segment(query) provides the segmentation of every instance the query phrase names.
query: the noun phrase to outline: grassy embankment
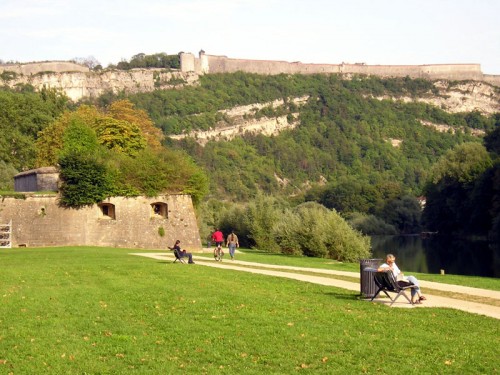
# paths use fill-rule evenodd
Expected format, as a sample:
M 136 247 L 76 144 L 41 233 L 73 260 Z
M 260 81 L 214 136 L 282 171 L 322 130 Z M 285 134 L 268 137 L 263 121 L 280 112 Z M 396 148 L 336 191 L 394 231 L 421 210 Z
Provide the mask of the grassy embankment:
M 187 266 L 129 255 L 137 250 L 81 247 L 76 248 L 16 249 L 0 251 L 0 289 L 2 297 L 0 308 L 0 373 L 27 374 L 137 373 L 146 374 L 172 373 L 285 374 L 298 372 L 315 373 L 403 373 L 407 374 L 436 373 L 495 373 L 500 367 L 496 345 L 498 338 L 498 320 L 449 309 L 393 309 L 359 300 L 355 292 L 296 281 L 195 265 Z M 356 271 L 356 265 L 332 264 L 326 261 L 249 253 L 238 257 L 253 261 L 263 258 L 282 264 L 338 268 Z

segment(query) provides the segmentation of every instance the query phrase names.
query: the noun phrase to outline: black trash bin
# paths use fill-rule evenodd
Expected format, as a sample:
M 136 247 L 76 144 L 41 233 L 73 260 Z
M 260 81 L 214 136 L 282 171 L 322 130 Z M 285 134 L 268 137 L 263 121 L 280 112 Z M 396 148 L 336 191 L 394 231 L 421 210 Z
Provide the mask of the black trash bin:
M 381 263 L 382 265 L 382 259 L 360 259 L 360 290 L 362 298 L 372 298 L 375 294 L 377 290 L 376 285 L 374 281 L 373 273 L 378 271 L 377 270 Z

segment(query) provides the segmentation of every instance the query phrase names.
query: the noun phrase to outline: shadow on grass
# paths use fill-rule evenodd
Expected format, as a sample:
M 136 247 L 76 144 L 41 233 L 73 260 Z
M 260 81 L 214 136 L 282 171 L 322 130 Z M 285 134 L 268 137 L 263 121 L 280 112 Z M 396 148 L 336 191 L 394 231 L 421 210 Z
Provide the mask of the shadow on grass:
M 343 293 L 330 292 L 326 293 L 326 295 L 331 296 L 337 299 L 341 299 L 346 300 L 355 301 L 360 299 L 360 294 L 349 294 Z

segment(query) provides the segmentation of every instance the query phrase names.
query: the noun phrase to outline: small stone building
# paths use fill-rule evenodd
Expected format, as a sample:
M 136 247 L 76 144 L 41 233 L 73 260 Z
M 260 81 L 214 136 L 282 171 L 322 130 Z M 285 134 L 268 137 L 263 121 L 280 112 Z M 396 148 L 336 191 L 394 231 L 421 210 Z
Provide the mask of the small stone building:
M 28 192 L 51 191 L 58 191 L 59 174 L 56 167 L 43 167 L 41 168 L 35 169 L 22 172 L 14 176 L 14 187 L 16 192 Z
M 23 200 L 18 197 L 0 197 L 0 223 L 11 223 L 11 237 L 12 247 L 51 246 L 105 246 L 129 248 L 166 249 L 179 239 L 182 247 L 194 252 L 202 250 L 197 221 L 191 196 L 183 194 L 162 195 L 155 197 L 111 197 L 99 203 L 79 208 L 67 208 L 59 205 L 59 197 L 58 193 L 34 194 L 38 191 L 48 192 L 57 190 L 58 176 L 56 169 L 41 168 L 36 170 L 24 172 L 15 176 L 16 191 L 25 192 Z

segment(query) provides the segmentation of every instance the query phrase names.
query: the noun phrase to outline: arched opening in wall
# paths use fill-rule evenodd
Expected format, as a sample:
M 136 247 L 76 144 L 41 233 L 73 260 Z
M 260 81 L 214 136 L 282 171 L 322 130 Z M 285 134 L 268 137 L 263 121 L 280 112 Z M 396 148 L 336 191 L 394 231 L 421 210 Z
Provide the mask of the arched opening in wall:
M 168 219 L 168 206 L 166 203 L 162 202 L 156 202 L 151 204 L 152 212 L 152 216 L 157 218 L 161 218 Z
M 114 204 L 106 203 L 102 203 L 98 205 L 100 209 L 102 214 L 102 218 L 106 219 L 110 219 L 114 220 L 116 219 L 115 212 L 115 206 Z

